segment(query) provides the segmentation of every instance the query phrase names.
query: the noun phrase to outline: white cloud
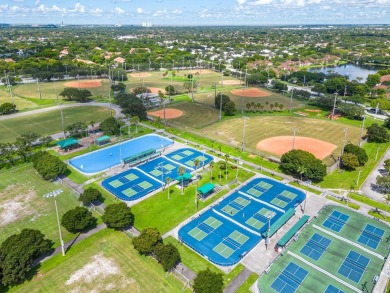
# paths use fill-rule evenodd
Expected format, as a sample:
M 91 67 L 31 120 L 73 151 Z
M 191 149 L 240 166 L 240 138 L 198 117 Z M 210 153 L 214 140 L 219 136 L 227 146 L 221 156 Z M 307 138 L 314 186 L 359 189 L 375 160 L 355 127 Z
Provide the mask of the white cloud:
M 246 3 L 248 1 L 246 0 L 237 0 L 237 4 L 240 5 L 242 5 Z
M 182 14 L 182 10 L 178 9 L 176 9 L 174 10 L 170 13 L 175 14 L 179 15 Z
M 96 9 L 91 9 L 90 12 L 91 15 L 97 16 L 101 16 L 103 12 L 103 10 L 99 8 L 94 8 Z
M 35 3 L 35 5 L 38 5 L 42 2 L 40 0 L 36 0 Z
M 24 2 L 24 0 L 10 0 L 13 2 Z
M 126 13 L 125 12 L 125 10 L 119 7 L 116 7 L 113 12 L 115 13 L 113 14 L 118 14 L 118 15 Z
M 74 9 L 69 9 L 69 12 L 72 13 L 85 13 L 85 6 L 81 5 L 83 4 L 77 3 L 76 3 L 74 7 Z
M 137 8 L 137 12 L 138 14 L 142 14 L 143 13 L 143 9 L 141 8 Z

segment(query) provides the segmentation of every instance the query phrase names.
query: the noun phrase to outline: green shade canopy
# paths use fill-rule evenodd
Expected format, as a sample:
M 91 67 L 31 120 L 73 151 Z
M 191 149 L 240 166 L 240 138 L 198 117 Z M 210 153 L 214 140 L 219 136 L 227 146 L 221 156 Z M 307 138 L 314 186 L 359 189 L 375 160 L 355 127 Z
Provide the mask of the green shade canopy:
M 103 136 L 96 139 L 96 142 L 99 142 L 110 141 L 110 137 L 106 135 Z
M 285 246 L 290 239 L 296 234 L 309 219 L 309 216 L 307 215 L 303 215 L 293 227 L 287 231 L 287 233 L 281 238 L 277 244 L 279 246 Z
M 124 158 L 123 161 L 125 163 L 131 163 L 141 159 L 146 158 L 157 153 L 155 149 L 149 149 L 144 151 L 128 157 Z
M 215 185 L 211 183 L 207 183 L 197 189 L 199 193 L 202 193 L 200 194 L 204 195 L 210 192 L 211 191 L 215 188 Z
M 188 180 L 191 178 L 192 178 L 192 174 L 187 172 L 185 173 L 181 176 L 178 176 L 176 179 L 177 181 Z
M 79 144 L 79 141 L 77 139 L 73 138 L 67 138 L 69 139 L 62 140 L 56 143 L 56 144 L 60 146 L 61 149 L 65 149 L 77 144 Z
M 281 228 L 295 213 L 295 209 L 293 208 L 291 208 L 283 214 L 276 222 L 272 224 L 270 228 L 269 235 L 270 237 L 275 233 L 277 232 L 279 228 Z M 267 237 L 268 233 L 268 228 L 266 231 L 262 233 L 262 235 L 265 239 Z

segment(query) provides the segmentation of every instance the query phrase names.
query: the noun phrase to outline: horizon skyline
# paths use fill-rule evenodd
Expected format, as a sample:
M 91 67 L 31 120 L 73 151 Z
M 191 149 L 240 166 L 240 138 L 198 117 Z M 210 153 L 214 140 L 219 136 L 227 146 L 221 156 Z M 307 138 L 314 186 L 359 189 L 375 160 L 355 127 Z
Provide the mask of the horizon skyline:
M 188 0 L 177 1 L 169 0 L 123 0 L 97 1 L 87 0 L 79 1 L 71 0 L 67 1 L 59 0 L 3 0 L 5 4 L 0 4 L 0 15 L 2 23 L 17 24 L 53 24 L 84 25 L 140 25 L 146 22 L 150 23 L 154 26 L 277 26 L 289 25 L 293 26 L 302 25 L 385 25 L 390 24 L 390 0 L 349 0 L 344 2 L 337 0 L 231 0 L 211 2 L 200 0 L 195 3 Z

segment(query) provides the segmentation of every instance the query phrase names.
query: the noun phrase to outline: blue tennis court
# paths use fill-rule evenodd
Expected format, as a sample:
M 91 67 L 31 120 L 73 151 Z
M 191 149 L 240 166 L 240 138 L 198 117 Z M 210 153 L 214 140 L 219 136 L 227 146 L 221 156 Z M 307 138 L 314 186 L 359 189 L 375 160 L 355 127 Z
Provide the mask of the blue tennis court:
M 200 161 L 198 168 L 203 168 L 201 167 L 205 166 L 210 163 L 213 159 L 210 155 L 206 154 L 194 149 L 190 148 L 184 148 L 175 151 L 171 153 L 164 155 L 168 158 L 172 160 L 188 167 L 192 169 L 193 170 L 195 169 L 194 160 L 197 159 Z
M 240 187 L 240 191 L 252 198 L 273 205 L 277 209 L 281 209 L 285 211 L 295 207 L 302 202 L 305 198 L 305 194 L 301 191 L 292 187 L 271 179 L 265 178 L 259 178 L 252 180 L 241 188 Z
M 270 224 L 272 225 L 283 213 L 280 211 L 275 209 L 270 206 L 260 203 L 255 200 L 248 197 L 244 194 L 236 191 L 228 197 L 216 205 L 214 207 L 214 211 L 232 219 L 233 220 L 247 227 L 247 228 L 260 234 L 268 229 L 268 217 L 272 218 L 271 219 Z
M 161 187 L 161 183 L 154 180 L 137 169 L 131 169 L 106 179 L 102 182 L 102 186 L 121 200 L 128 201 L 136 200 Z
M 329 215 L 327 219 L 324 221 L 323 226 L 336 232 L 339 232 L 344 226 L 348 220 L 349 218 L 349 216 L 338 211 L 333 211 L 331 215 Z
M 330 284 L 326 289 L 324 292 L 325 293 L 345 293 L 345 292 Z
M 179 176 L 178 171 L 178 167 L 179 169 L 180 165 L 167 159 L 168 158 L 160 157 L 153 160 L 143 164 L 137 167 L 146 173 L 155 178 L 159 181 L 165 182 L 166 178 L 168 177 L 172 179 L 173 180 Z M 187 169 L 186 172 L 189 172 L 189 169 Z
M 359 237 L 357 241 L 373 249 L 377 248 L 385 232 L 385 231 L 372 225 L 368 224 L 367 224 Z
M 299 287 L 308 274 L 308 271 L 295 264 L 294 262 L 290 262 L 270 286 L 275 292 L 284 293 L 294 293 Z
M 211 210 L 209 210 L 182 227 L 179 231 L 179 239 L 187 245 L 211 261 L 219 265 L 225 266 L 229 266 L 236 263 L 259 242 L 263 238 L 239 226 L 232 223 L 228 220 L 222 217 Z
M 332 241 L 329 239 L 317 233 L 315 233 L 306 243 L 303 247 L 300 252 L 303 254 L 316 261 L 319 260 L 323 253 L 325 252 Z
M 340 274 L 346 277 L 354 282 L 359 283 L 360 279 L 364 272 L 370 261 L 370 259 L 352 250 L 351 250 L 347 256 L 344 260 L 338 271 Z

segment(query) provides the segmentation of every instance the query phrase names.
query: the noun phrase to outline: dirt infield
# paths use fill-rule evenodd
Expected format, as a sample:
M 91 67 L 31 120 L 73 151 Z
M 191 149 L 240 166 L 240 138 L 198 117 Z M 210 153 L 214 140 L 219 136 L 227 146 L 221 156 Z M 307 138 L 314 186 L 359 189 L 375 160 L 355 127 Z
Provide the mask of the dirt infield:
M 165 111 L 165 118 L 168 119 L 172 119 L 180 117 L 184 114 L 183 111 L 176 109 L 166 108 Z M 148 115 L 159 117 L 163 119 L 164 117 L 164 110 L 160 110 L 156 111 L 148 112 L 147 111 Z
M 320 140 L 307 137 L 302 137 L 296 136 L 295 138 L 294 149 L 298 149 L 310 152 L 318 159 L 322 160 L 331 154 L 337 147 L 336 145 Z M 292 149 L 293 136 L 277 136 L 270 138 L 264 139 L 257 143 L 256 148 L 280 156 Z
M 256 88 L 248 88 L 244 90 L 242 89 L 238 89 L 231 91 L 231 93 L 237 96 L 252 97 L 266 97 L 272 95 L 267 92 L 260 90 Z
M 151 92 L 151 93 L 158 94 L 159 90 L 160 91 L 164 93 L 165 93 L 165 90 L 161 88 L 147 87 Z M 129 89 L 133 92 L 134 90 L 134 88 Z
M 77 81 L 67 82 L 63 85 L 66 87 L 79 88 L 95 88 L 100 87 L 102 86 L 101 81 L 102 80 L 85 80 L 83 81 Z
M 242 83 L 238 80 L 224 80 L 223 83 L 225 85 L 241 85 Z M 222 82 L 223 81 L 218 82 L 221 84 Z
M 323 110 L 309 109 L 305 109 L 304 111 L 308 112 L 319 113 Z
M 134 78 L 150 77 L 152 75 L 149 73 L 141 72 L 139 73 L 131 73 L 130 76 Z

